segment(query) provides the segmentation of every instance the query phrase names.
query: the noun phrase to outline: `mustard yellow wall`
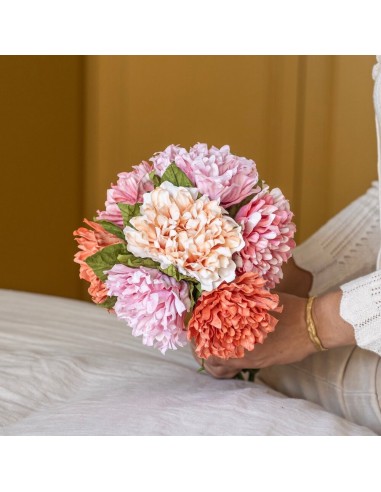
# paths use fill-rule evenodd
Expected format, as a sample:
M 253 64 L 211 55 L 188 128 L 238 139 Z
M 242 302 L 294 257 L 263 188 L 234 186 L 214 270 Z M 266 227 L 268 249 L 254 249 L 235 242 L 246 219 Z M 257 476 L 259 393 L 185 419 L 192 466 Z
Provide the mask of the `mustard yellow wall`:
M 301 81 L 296 149 L 294 209 L 299 230 L 298 239 L 302 240 L 306 238 L 331 217 L 367 189 L 372 179 L 377 179 L 377 153 L 375 120 L 372 97 L 373 91 L 372 68 L 375 62 L 375 56 L 309 56 L 300 58 L 299 76 Z
M 82 155 L 83 141 L 83 104 L 82 100 L 83 60 L 79 57 L 37 56 L 0 56 L 0 198 L 1 228 L 0 255 L 1 259 L 0 288 L 5 288 L 38 292 L 78 298 L 81 294 L 78 270 L 72 263 L 73 249 L 72 232 L 82 218 L 83 159 Z
M 295 158 L 295 137 L 298 82 L 298 57 L 234 56 L 155 56 L 104 57 L 88 57 L 86 61 L 86 71 L 89 82 L 87 96 L 87 139 L 86 143 L 88 187 L 85 203 L 87 213 L 103 205 L 105 185 L 115 179 L 117 172 L 150 157 L 156 151 L 163 149 L 171 143 L 189 146 L 199 141 L 219 146 L 229 143 L 232 151 L 254 159 L 263 175 L 273 184 L 281 184 L 289 195 L 293 190 L 293 169 Z
M 363 192 L 376 176 L 376 154 L 371 71 L 375 58 L 370 56 L 112 56 L 54 57 L 0 57 L 0 126 L 1 204 L 3 231 L 0 247 L 3 260 L 0 288 L 12 288 L 80 298 L 86 294 L 77 277 L 78 271 L 71 259 L 76 249 L 71 234 L 84 217 L 92 217 L 97 209 L 103 207 L 106 189 L 120 171 L 126 170 L 171 143 L 189 146 L 198 141 L 219 146 L 228 143 L 234 152 L 254 159 L 262 176 L 273 186 L 280 186 L 291 202 L 298 228 L 298 241 L 305 239 L 330 217 Z
M 376 139 L 372 98 L 373 83 L 371 73 L 375 60 L 374 56 L 155 56 L 101 57 L 86 59 L 86 71 L 90 85 L 87 95 L 87 189 L 85 208 L 87 214 L 103 205 L 105 188 L 118 172 L 172 143 L 188 146 L 198 141 L 216 145 L 230 144 L 233 152 L 252 158 L 256 161 L 260 174 L 273 186 L 280 186 L 291 202 L 298 228 L 297 240 L 304 240 L 334 214 L 364 191 L 376 176 Z

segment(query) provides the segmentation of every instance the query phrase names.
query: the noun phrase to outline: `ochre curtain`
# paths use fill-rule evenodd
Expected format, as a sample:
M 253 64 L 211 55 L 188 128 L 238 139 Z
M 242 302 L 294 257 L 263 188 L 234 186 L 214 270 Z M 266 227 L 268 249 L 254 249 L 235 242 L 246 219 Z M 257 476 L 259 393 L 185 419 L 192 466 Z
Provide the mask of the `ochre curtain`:
M 93 218 L 96 210 L 103 207 L 108 186 L 117 179 L 115 175 L 173 143 L 187 147 L 198 141 L 219 146 L 229 143 L 233 152 L 254 159 L 263 178 L 273 186 L 279 186 L 290 200 L 298 229 L 297 240 L 302 241 L 339 210 L 366 190 L 372 180 L 376 178 L 376 142 L 372 101 L 373 82 L 371 76 L 375 56 L 107 56 L 51 57 L 0 57 L 1 148 L 1 194 L 3 217 L 3 240 L 0 247 L 3 260 L 1 287 L 83 298 L 86 294 L 77 277 L 77 267 L 71 263 L 75 248 L 71 231 L 79 226 L 83 217 Z
M 82 221 L 83 212 L 82 208 L 84 184 L 83 175 L 83 79 L 84 58 L 72 56 L 0 56 L 0 208 L 1 212 L 0 255 L 1 260 L 0 288 L 30 291 L 72 297 L 81 297 L 82 291 L 78 277 L 78 270 L 72 261 L 74 249 L 72 231 Z

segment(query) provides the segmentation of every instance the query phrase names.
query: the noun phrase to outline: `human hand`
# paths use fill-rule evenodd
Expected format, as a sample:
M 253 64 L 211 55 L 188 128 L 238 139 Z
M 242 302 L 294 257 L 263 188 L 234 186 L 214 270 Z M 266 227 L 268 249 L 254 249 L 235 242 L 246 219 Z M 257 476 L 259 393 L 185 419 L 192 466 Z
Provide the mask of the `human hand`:
M 278 293 L 280 300 L 279 304 L 284 306 L 282 313 L 272 313 L 279 320 L 274 332 L 269 333 L 263 344 L 256 344 L 253 351 L 245 351 L 244 358 L 234 358 L 226 360 L 215 357 L 209 357 L 203 364 L 208 373 L 217 378 L 232 378 L 242 370 L 254 368 L 259 369 L 274 365 L 287 364 L 300 361 L 317 351 L 308 334 L 305 313 L 307 299 L 284 293 Z M 312 312 L 318 335 L 324 347 L 328 349 L 348 345 L 355 345 L 354 328 L 340 317 L 340 301 L 343 293 L 339 290 L 319 297 L 315 299 Z M 202 361 L 198 358 L 193 348 L 193 356 L 201 365 Z
M 277 364 L 285 364 L 302 360 L 316 350 L 308 335 L 305 318 L 305 310 L 307 299 L 284 293 L 279 293 L 280 305 L 284 305 L 282 313 L 272 313 L 279 321 L 275 328 L 275 332 L 269 333 L 263 344 L 256 344 L 253 351 L 245 351 L 245 356 L 242 358 L 233 358 L 225 360 L 215 357 L 210 357 L 204 361 L 204 367 L 208 373 L 217 378 L 232 378 L 243 369 L 257 368 L 258 369 Z M 201 360 L 198 358 L 193 348 L 193 355 L 197 361 L 201 364 Z

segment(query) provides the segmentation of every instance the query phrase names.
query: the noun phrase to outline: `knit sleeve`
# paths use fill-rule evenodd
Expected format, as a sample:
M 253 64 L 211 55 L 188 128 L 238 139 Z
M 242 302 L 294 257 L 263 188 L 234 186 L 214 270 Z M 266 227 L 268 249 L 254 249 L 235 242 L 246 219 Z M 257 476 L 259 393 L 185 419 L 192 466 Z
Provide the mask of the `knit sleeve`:
M 295 262 L 299 267 L 312 273 L 313 281 L 309 295 L 318 295 L 338 288 L 343 284 L 353 279 L 358 278 L 375 271 L 381 237 L 379 211 L 378 182 L 374 181 L 366 193 L 351 203 L 294 250 L 293 256 Z
M 356 342 L 359 347 L 375 352 L 381 356 L 381 270 L 377 270 L 367 275 L 349 282 L 340 287 L 343 293 L 340 305 L 340 316 L 353 326 Z

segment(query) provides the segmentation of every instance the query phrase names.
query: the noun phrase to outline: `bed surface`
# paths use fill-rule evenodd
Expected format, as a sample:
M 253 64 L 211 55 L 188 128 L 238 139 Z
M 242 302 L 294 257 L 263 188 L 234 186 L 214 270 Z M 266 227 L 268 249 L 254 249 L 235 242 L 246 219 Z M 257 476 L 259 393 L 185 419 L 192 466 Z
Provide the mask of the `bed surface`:
M 188 347 L 164 355 L 154 349 L 143 346 L 140 338 L 132 337 L 127 326 L 102 309 L 90 303 L 55 297 L 0 289 L 0 435 L 375 435 L 372 431 L 329 413 L 317 405 L 303 400 L 288 398 L 262 384 L 235 380 L 216 380 L 205 374 L 200 374 Z

